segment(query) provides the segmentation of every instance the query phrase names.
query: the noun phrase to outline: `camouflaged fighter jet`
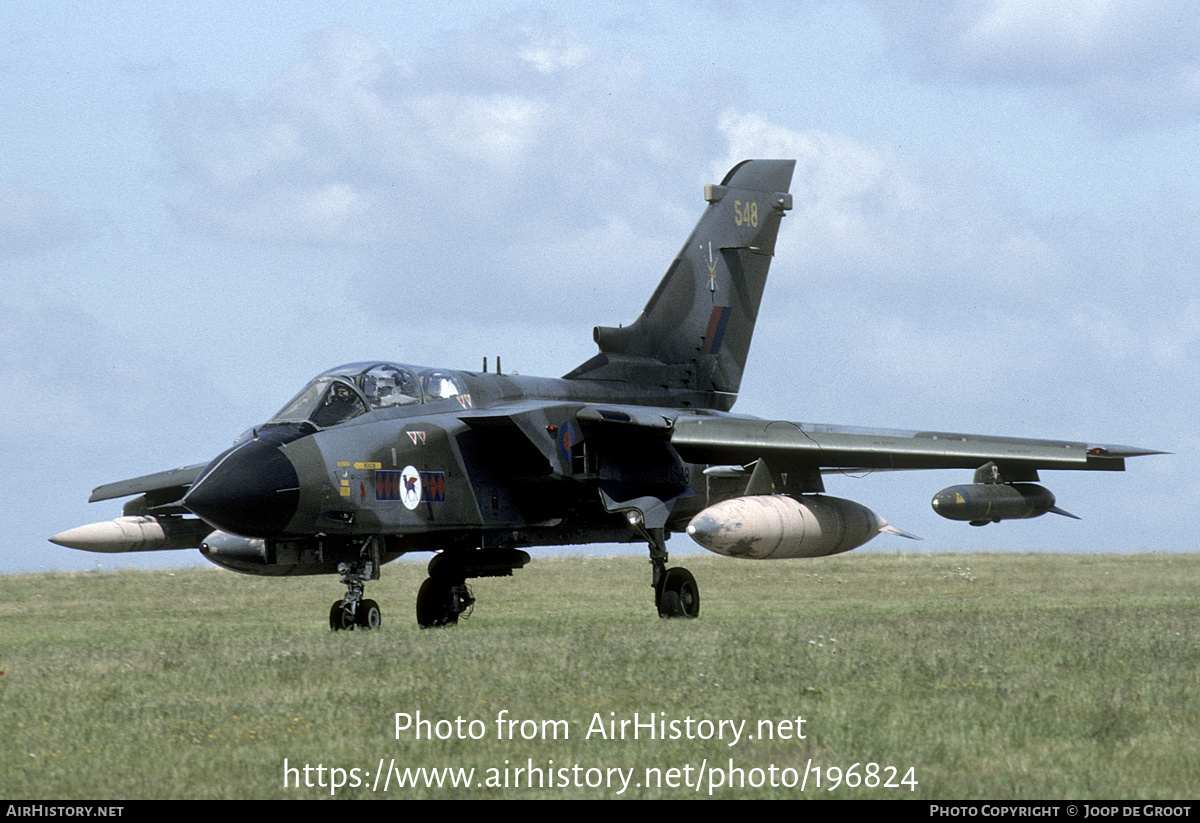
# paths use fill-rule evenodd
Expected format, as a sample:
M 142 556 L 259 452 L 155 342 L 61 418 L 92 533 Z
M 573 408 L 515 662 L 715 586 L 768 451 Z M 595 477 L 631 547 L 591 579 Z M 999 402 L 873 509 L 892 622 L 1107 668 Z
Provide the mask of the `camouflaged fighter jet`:
M 410 552 L 434 552 L 415 607 L 421 627 L 451 625 L 475 603 L 465 581 L 476 577 L 509 575 L 529 561 L 528 547 L 643 540 L 649 547 L 655 605 L 661 617 L 698 617 L 700 604 L 698 584 L 684 567 L 667 567 L 669 534 L 686 531 L 700 546 L 730 557 L 769 559 L 826 556 L 859 547 L 883 531 L 905 536 L 863 505 L 824 494 L 822 473 L 831 469 L 974 469 L 974 482 L 942 490 L 931 501 L 940 516 L 978 524 L 1064 512 L 1038 480 L 1039 469 L 1123 470 L 1125 458 L 1158 452 L 1120 446 L 931 433 L 882 432 L 732 416 L 781 219 L 793 203 L 789 190 L 794 160 L 748 160 L 734 167 L 719 185 L 706 186 L 704 215 L 636 321 L 626 327 L 593 329 L 599 353 L 558 380 L 477 372 L 378 361 L 341 366 L 317 376 L 273 418 L 245 433 L 213 461 L 97 487 L 90 502 L 133 496 L 119 518 L 62 532 L 51 540 L 76 549 L 110 552 L 195 548 L 220 567 L 255 575 L 339 574 L 348 591 L 330 609 L 331 629 L 378 628 L 380 606 L 363 596 L 366 581 L 378 579 L 382 565 Z

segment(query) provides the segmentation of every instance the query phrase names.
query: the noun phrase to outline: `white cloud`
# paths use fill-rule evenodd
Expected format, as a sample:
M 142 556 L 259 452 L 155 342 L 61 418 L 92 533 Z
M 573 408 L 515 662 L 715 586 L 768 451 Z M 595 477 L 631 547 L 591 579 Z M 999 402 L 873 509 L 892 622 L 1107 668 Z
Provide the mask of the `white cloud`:
M 1194 122 L 1200 114 L 1200 41 L 1194 35 L 1200 27 L 1200 6 L 1180 0 L 1065 0 L 1051 3 L 1034 0 L 955 0 L 949 3 L 916 4 L 897 0 L 862 0 L 877 11 L 881 20 L 900 44 L 917 74 L 928 79 L 950 79 L 958 82 L 1022 86 L 1041 90 L 1061 106 L 1082 106 L 1093 120 L 1117 131 L 1165 123 Z
M 646 84 L 635 63 L 621 56 L 601 58 L 573 35 L 541 26 L 501 24 L 468 32 L 416 63 L 401 58 L 387 43 L 359 31 L 335 28 L 314 39 L 307 53 L 280 75 L 263 96 L 240 103 L 224 92 L 175 94 L 162 101 L 162 134 L 181 177 L 178 211 L 191 224 L 246 238 L 387 245 L 415 236 L 446 244 L 462 230 L 453 213 L 511 230 L 513 214 L 548 225 L 548 211 L 578 213 L 581 220 L 596 219 L 586 204 L 611 195 L 618 180 L 639 186 L 650 168 L 680 167 L 705 138 L 687 98 L 668 101 Z M 481 66 L 495 69 L 483 82 L 463 82 L 482 72 Z
M 792 185 L 794 208 L 788 221 L 793 224 L 780 241 L 811 276 L 881 280 L 960 283 L 967 277 L 987 284 L 992 293 L 1020 291 L 1042 275 L 1055 257 L 1050 244 L 1009 206 L 1000 202 L 983 169 L 968 158 L 950 158 L 921 163 L 899 156 L 891 149 L 816 130 L 791 130 L 770 122 L 763 114 L 726 111 L 718 125 L 732 148 L 722 164 L 726 168 L 735 157 L 774 156 L 798 158 Z
M 1033 2 L 1029 0 L 999 0 L 986 4 L 977 4 L 974 14 L 968 14 L 960 42 L 964 48 L 981 54 L 1006 52 L 1045 55 L 1063 63 L 1084 59 L 1102 49 L 1105 43 L 1119 37 L 1121 32 L 1114 29 L 1120 10 L 1120 4 L 1093 0 L 1060 0 L 1054 3 Z
M 444 296 L 476 294 L 485 283 L 492 298 L 473 307 L 492 320 L 516 299 L 535 312 L 573 313 L 588 325 L 609 305 L 593 285 L 650 292 L 701 209 L 702 163 L 723 145 L 714 125 L 718 102 L 705 92 L 656 86 L 632 57 L 599 53 L 570 32 L 516 17 L 448 36 L 426 53 L 401 57 L 388 43 L 363 32 L 338 28 L 324 33 L 258 97 L 239 102 L 223 92 L 175 94 L 163 102 L 162 135 L 179 174 L 174 207 L 185 226 L 242 241 L 357 245 L 365 263 L 349 285 L 372 311 L 391 318 L 397 288 L 404 290 L 406 310 L 436 322 L 457 317 L 459 303 Z M 579 279 L 579 289 L 560 284 Z
M 540 73 L 549 75 L 562 70 L 579 67 L 591 58 L 592 50 L 585 44 L 579 41 L 573 33 L 562 36 L 541 37 L 538 32 L 531 32 L 531 42 L 518 48 L 517 52 L 518 58 L 535 66 Z
M 548 115 L 546 103 L 517 94 L 474 97 L 448 94 L 435 94 L 415 97 L 408 104 L 418 129 L 424 138 L 423 153 L 431 155 L 441 154 L 495 174 L 506 175 L 529 161 L 533 150 L 541 136 L 541 125 Z

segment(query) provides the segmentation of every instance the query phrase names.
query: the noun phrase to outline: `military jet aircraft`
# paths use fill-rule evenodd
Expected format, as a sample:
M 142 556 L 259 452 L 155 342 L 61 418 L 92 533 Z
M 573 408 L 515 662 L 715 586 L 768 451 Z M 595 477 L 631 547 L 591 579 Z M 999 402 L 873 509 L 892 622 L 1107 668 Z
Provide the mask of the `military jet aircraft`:
M 1038 480 L 1039 469 L 1123 471 L 1125 458 L 1159 452 L 1122 446 L 925 432 L 871 431 L 732 416 L 781 220 L 791 205 L 792 160 L 749 160 L 734 166 L 719 185 L 705 186 L 705 213 L 637 319 L 630 326 L 594 328 L 598 353 L 559 379 L 525 377 L 475 372 L 375 361 L 340 366 L 317 376 L 272 418 L 246 432 L 212 461 L 100 486 L 90 495 L 93 502 L 133 496 L 118 519 L 75 528 L 50 538 L 62 546 L 105 552 L 197 548 L 208 560 L 233 571 L 266 576 L 338 574 L 347 591 L 330 609 L 331 629 L 378 628 L 382 613 L 363 591 L 385 563 L 412 552 L 434 552 L 415 605 L 421 627 L 452 625 L 475 604 L 467 580 L 508 574 L 530 562 L 527 548 L 600 542 L 646 542 L 655 604 L 660 617 L 698 617 L 700 590 L 691 572 L 668 564 L 667 537 L 685 531 L 704 548 L 730 557 L 765 559 L 819 557 L 852 550 L 884 531 L 907 536 L 859 503 L 826 495 L 821 473 L 849 469 L 969 469 L 974 482 L 945 488 L 931 500 L 937 514 L 976 525 L 1064 512 Z

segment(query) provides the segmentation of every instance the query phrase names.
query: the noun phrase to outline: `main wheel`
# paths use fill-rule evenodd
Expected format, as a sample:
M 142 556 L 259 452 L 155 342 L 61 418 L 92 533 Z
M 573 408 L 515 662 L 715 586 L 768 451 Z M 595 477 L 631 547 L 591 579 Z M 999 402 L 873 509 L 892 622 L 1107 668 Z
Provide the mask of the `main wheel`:
M 698 586 L 693 575 L 685 568 L 673 568 L 666 571 L 656 602 L 660 617 L 669 618 L 677 617 L 694 618 L 699 617 L 700 601 Z
M 357 613 L 355 619 L 355 623 L 364 630 L 369 630 L 378 629 L 381 624 L 381 611 L 377 603 L 372 600 L 362 600 L 358 605 Z
M 451 587 L 443 581 L 430 577 L 423 582 L 418 593 L 416 604 L 416 614 L 418 623 L 421 628 L 428 628 L 455 625 L 459 616 L 453 612 Z
M 331 608 L 329 617 L 330 627 L 332 631 L 347 630 L 353 630 L 355 623 L 348 610 L 343 607 L 343 600 L 337 600 Z

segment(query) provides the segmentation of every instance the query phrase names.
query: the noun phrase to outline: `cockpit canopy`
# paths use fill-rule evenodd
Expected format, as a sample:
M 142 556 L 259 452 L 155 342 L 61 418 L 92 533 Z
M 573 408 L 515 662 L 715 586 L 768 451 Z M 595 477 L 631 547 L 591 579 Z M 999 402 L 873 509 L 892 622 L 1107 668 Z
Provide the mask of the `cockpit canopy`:
M 452 372 L 391 363 L 356 363 L 337 367 L 317 376 L 291 401 L 279 412 L 269 420 L 269 424 L 307 422 L 321 428 L 337 425 L 370 411 L 398 406 L 414 405 L 456 398 L 465 406 L 469 404 L 469 396 L 461 380 Z

